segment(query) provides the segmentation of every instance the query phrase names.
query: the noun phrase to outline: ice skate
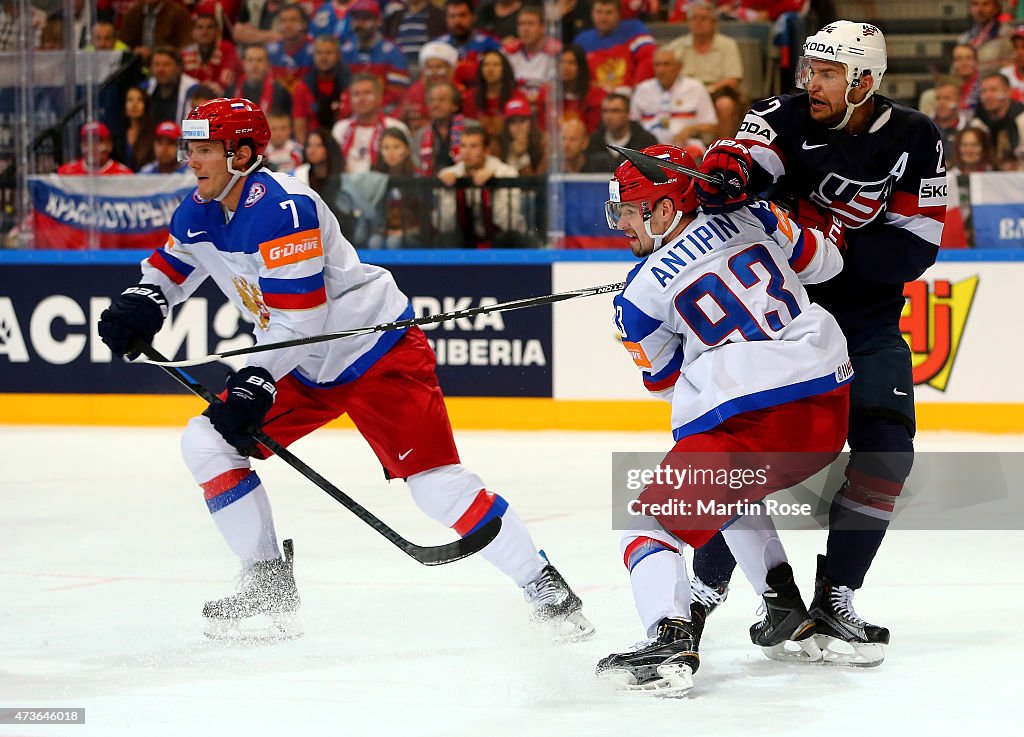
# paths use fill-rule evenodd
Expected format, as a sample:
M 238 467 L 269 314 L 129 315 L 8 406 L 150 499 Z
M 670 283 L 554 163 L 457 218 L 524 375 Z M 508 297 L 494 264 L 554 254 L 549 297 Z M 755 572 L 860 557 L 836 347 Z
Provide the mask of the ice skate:
M 552 630 L 556 641 L 565 642 L 585 639 L 593 635 L 596 630 L 582 612 L 582 602 L 554 566 L 547 563 L 536 578 L 524 586 L 524 596 L 533 609 L 532 618 Z M 547 561 L 546 555 L 541 550 L 541 556 Z
M 804 604 L 793 578 L 793 572 L 788 563 L 781 563 L 766 573 L 766 582 L 769 588 L 763 596 L 764 619 L 750 627 L 750 636 L 753 643 L 760 646 L 768 658 L 776 660 L 814 662 L 822 660 L 822 654 L 814 639 L 815 625 Z
M 868 623 L 859 617 L 853 607 L 854 589 L 833 583 L 824 576 L 825 556 L 819 555 L 814 597 L 809 611 L 816 624 L 815 639 L 826 663 L 862 667 L 878 666 L 884 659 L 884 647 L 889 643 L 890 635 L 887 628 Z
M 711 586 L 702 581 L 698 576 L 694 575 L 691 580 L 690 584 L 692 595 L 691 611 L 698 609 L 703 622 L 713 611 L 727 599 L 729 588 L 728 581 L 718 586 Z
M 213 639 L 251 641 L 299 638 L 303 633 L 297 613 L 301 603 L 293 575 L 294 550 L 292 540 L 285 540 L 283 544 L 284 558 L 252 563 L 242 571 L 238 594 L 205 603 L 203 610 L 206 635 Z
M 638 644 L 631 652 L 612 654 L 600 660 L 595 671 L 598 676 L 613 683 L 622 690 L 648 692 L 665 696 L 678 696 L 694 687 L 693 675 L 699 667 L 700 661 L 698 647 L 704 621 L 696 615 L 689 621 L 679 618 L 664 618 L 659 622 L 656 637 Z

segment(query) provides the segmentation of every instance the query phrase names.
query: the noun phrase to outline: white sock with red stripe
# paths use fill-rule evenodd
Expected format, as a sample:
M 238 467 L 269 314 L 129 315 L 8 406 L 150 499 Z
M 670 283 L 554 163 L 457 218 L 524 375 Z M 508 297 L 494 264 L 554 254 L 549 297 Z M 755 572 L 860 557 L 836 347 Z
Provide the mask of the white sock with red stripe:
M 642 623 L 648 636 L 653 637 L 656 633 L 658 624 L 664 617 L 675 617 L 689 620 L 692 597 L 685 558 L 679 551 L 682 545 L 677 539 L 656 531 L 628 531 L 623 534 L 620 543 L 624 563 L 629 571 L 635 604 Z
M 734 519 L 722 531 L 724 539 L 742 571 L 758 595 L 763 595 L 768 589 L 766 578 L 767 572 L 781 563 L 788 562 L 786 554 L 770 514 L 744 516 Z
M 275 559 L 282 557 L 278 545 L 268 496 L 256 473 L 250 469 L 233 469 L 201 485 L 205 494 L 209 494 L 208 489 L 225 488 L 222 493 L 207 498 L 207 504 L 213 520 L 232 551 L 242 559 L 243 563 Z M 225 486 L 236 481 L 233 486 Z
M 522 587 L 537 577 L 546 562 L 539 554 L 525 525 L 503 497 L 486 490 L 480 477 L 459 464 L 442 467 L 411 476 L 407 480 L 415 502 L 425 513 L 464 536 L 477 529 L 494 517 L 502 517 L 502 528 L 498 535 L 480 554 Z

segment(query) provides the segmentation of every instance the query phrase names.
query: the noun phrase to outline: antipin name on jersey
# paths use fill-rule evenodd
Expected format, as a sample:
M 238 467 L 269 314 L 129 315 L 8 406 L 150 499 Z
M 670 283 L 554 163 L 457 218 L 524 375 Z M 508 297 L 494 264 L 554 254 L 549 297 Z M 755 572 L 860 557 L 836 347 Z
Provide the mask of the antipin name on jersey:
M 663 288 L 687 267 L 704 255 L 711 252 L 718 246 L 728 241 L 731 237 L 740 233 L 740 227 L 726 214 L 718 214 L 712 217 L 706 217 L 703 222 L 695 227 L 689 228 L 685 235 L 675 243 L 668 246 L 650 257 L 655 258 L 658 265 L 652 265 L 651 273 Z

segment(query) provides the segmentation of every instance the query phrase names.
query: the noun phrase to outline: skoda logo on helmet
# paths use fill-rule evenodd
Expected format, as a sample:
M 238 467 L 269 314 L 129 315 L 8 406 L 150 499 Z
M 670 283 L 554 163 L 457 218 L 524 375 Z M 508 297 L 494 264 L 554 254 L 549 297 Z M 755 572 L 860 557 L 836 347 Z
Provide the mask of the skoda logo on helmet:
M 815 52 L 828 54 L 834 56 L 836 53 L 835 47 L 831 45 L 813 41 L 807 41 L 804 46 L 805 52 Z

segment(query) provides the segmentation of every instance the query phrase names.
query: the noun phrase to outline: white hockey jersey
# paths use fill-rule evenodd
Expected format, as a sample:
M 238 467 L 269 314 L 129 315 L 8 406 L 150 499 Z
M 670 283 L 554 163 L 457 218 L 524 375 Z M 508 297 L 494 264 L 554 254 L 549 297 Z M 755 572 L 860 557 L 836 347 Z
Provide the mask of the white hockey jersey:
M 834 390 L 853 378 L 845 338 L 834 318 L 826 310 L 810 302 L 801 283 L 814 283 L 834 277 L 842 268 L 842 258 L 834 243 L 815 229 L 803 229 L 772 204 L 761 201 L 727 214 L 700 214 L 680 235 L 647 257 L 630 272 L 624 290 L 614 298 L 615 318 L 625 348 L 642 372 L 645 385 L 653 393 L 671 402 L 674 440 L 712 429 L 738 413 L 758 410 Z
M 342 235 L 337 220 L 314 190 L 293 177 L 260 170 L 246 178 L 239 206 L 229 219 L 219 203 L 201 201 L 194 192 L 182 202 L 172 218 L 168 243 L 142 262 L 142 282 L 160 285 L 171 305 L 185 301 L 206 278 L 210 278 L 253 325 L 257 345 L 410 318 L 414 315 L 408 298 L 399 290 L 389 270 L 361 263 L 352 244 Z M 249 355 L 247 365 L 262 366 L 277 380 L 290 372 L 306 385 L 333 385 L 357 379 L 399 340 L 404 331 L 392 331 Z

